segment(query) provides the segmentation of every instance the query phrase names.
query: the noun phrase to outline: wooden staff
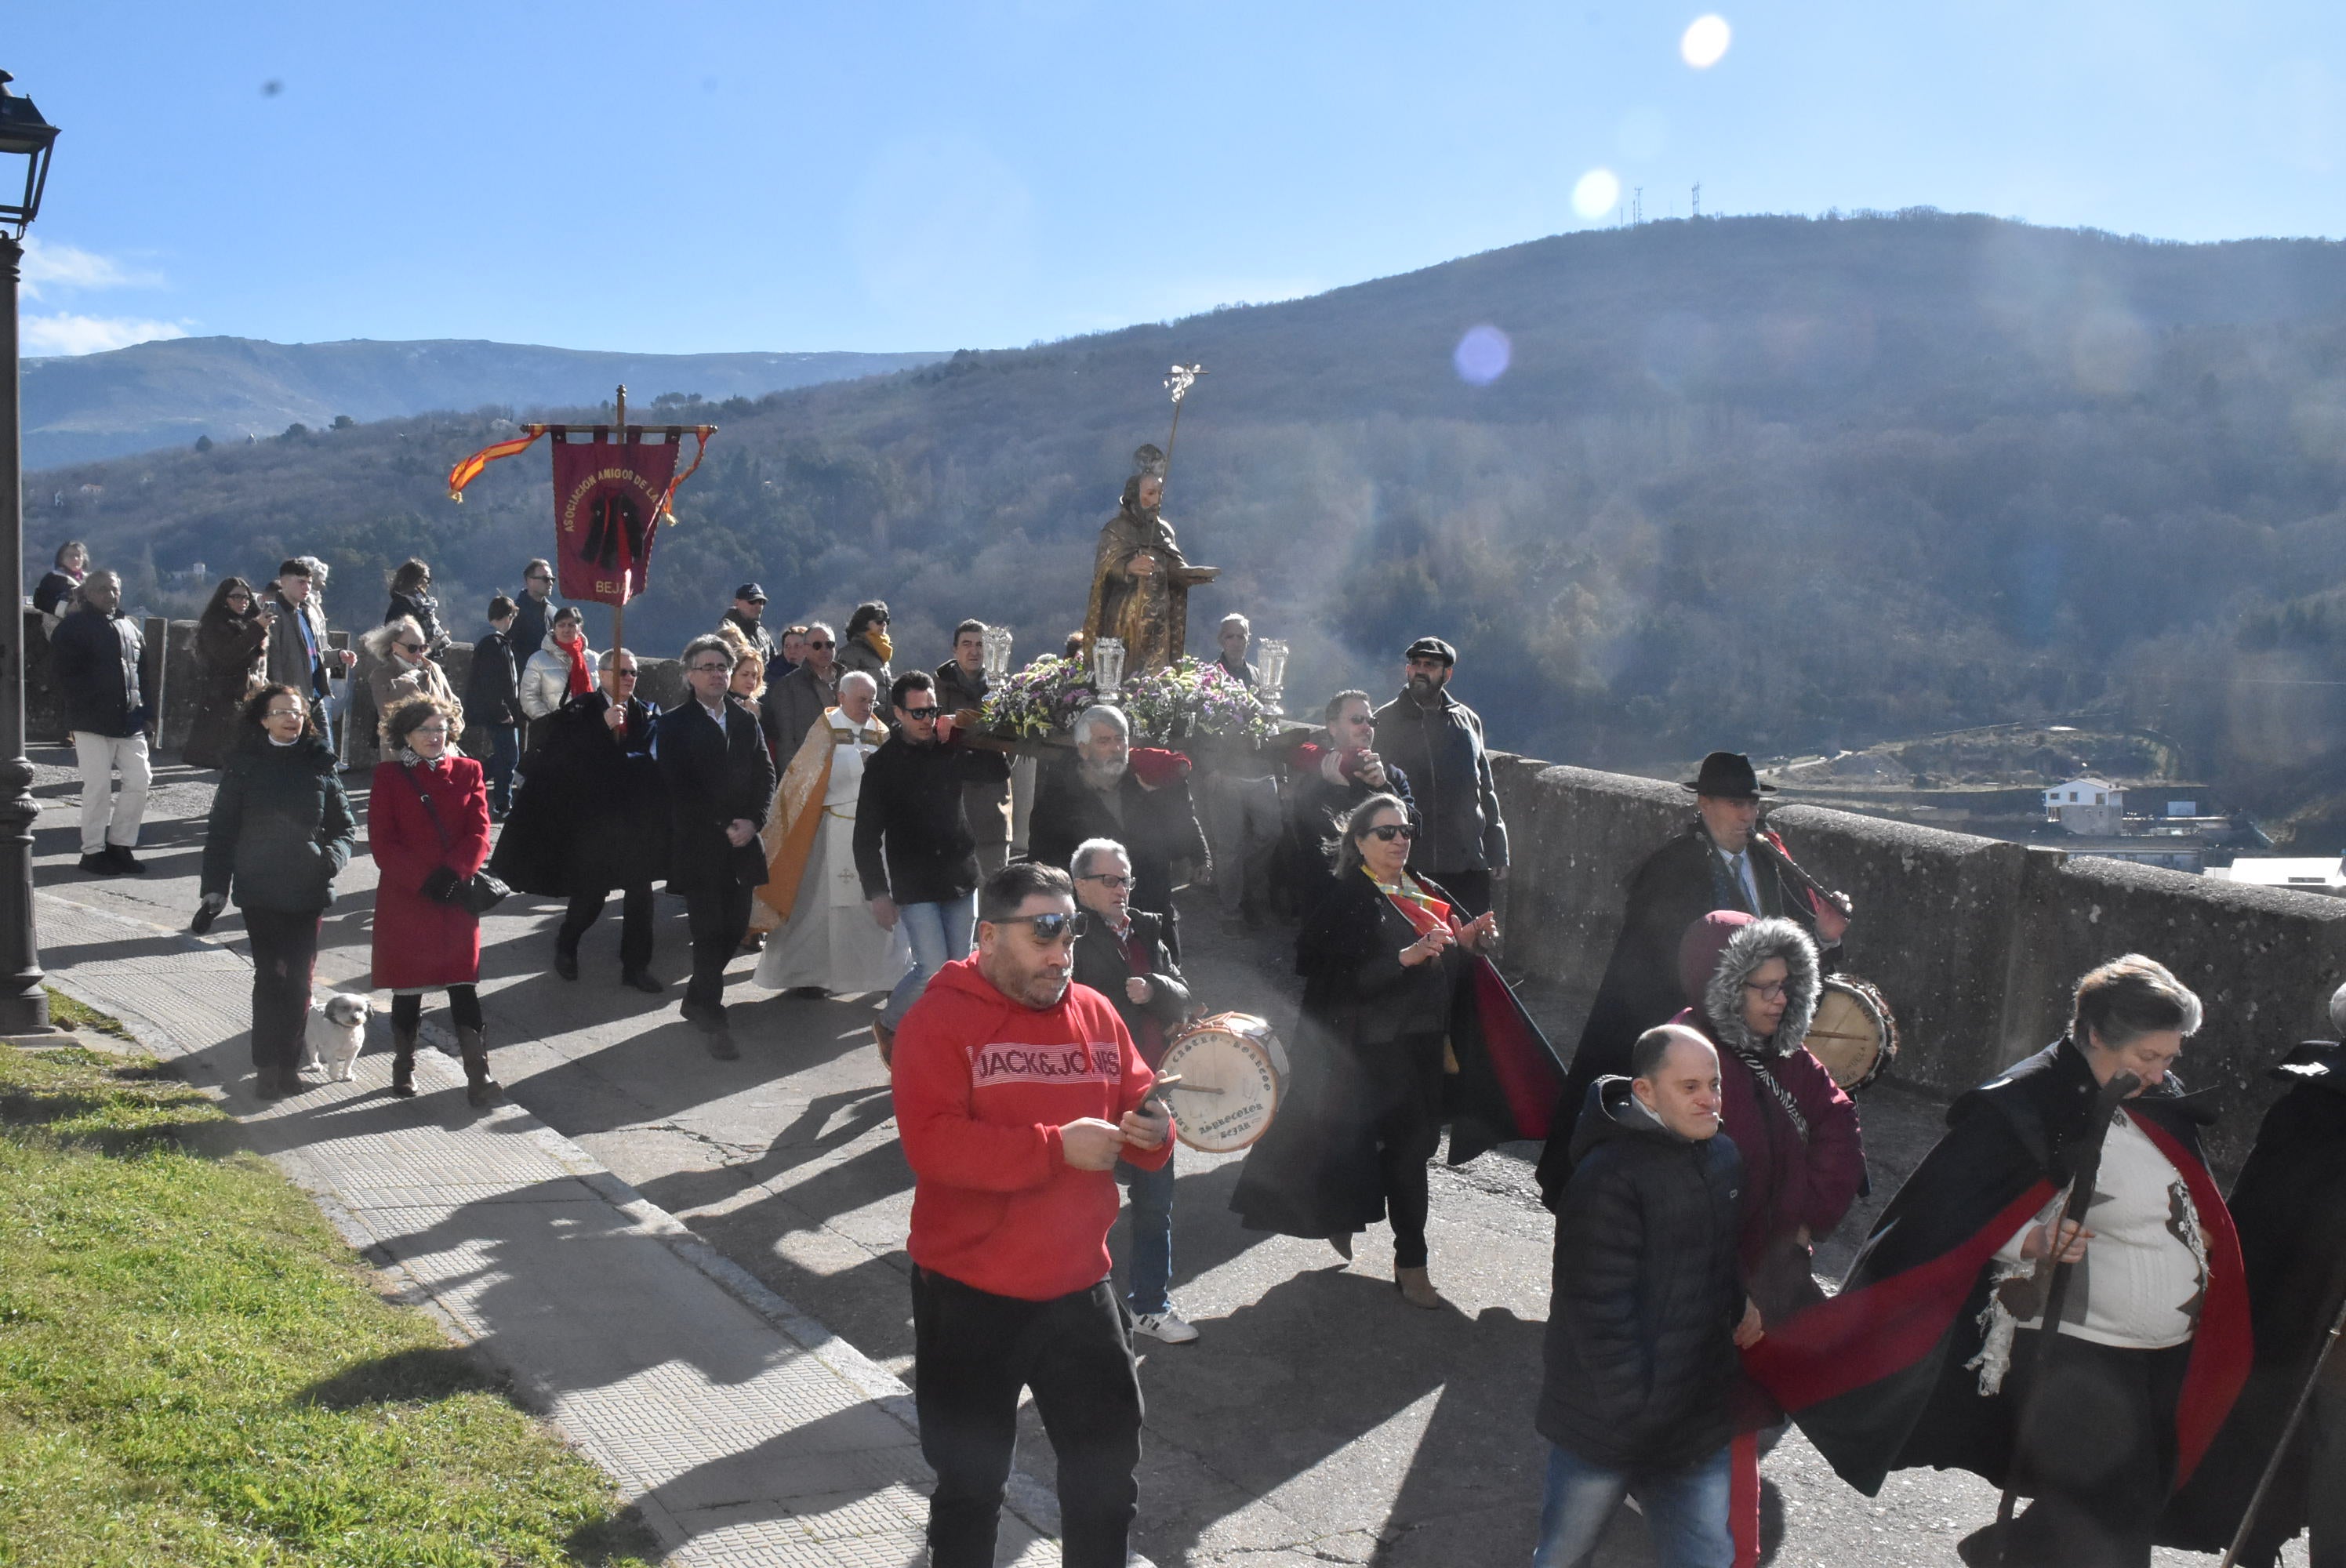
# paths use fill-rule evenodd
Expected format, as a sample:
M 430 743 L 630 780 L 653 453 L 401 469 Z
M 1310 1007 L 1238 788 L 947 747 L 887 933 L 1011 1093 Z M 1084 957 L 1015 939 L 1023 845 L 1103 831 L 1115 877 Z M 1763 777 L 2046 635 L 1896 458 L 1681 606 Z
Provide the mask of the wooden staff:
M 2219 1563 L 2219 1568 L 2232 1568 L 2246 1543 L 2253 1523 L 2277 1478 L 2282 1461 L 2301 1424 L 2321 1375 L 2342 1334 L 2346 1334 L 2346 1299 L 2342 1299 L 2320 1349 L 2293 1405 L 2290 1413 L 2232 1539 Z
M 2041 1281 L 2051 1269 L 2036 1357 L 2027 1398 L 2020 1412 L 1995 1521 L 1997 1563 L 2008 1561 L 2010 1536 L 2019 1473 L 2050 1371 L 2075 1265 L 2058 1260 L 2066 1247 L 2062 1231 L 2072 1223 L 2081 1227 L 2095 1196 L 2095 1187 L 2108 1131 L 2123 1100 L 2141 1086 L 2141 1080 L 2132 1073 L 2119 1072 L 2102 1086 L 2092 1104 L 2089 1121 L 2080 1143 L 2068 1196 L 2048 1238 L 2048 1251 L 2039 1259 L 2033 1278 Z
M 627 575 L 623 573 L 620 588 L 621 599 L 613 606 L 614 620 L 611 646 L 614 652 L 623 647 L 624 615 L 627 595 Z M 622 463 L 626 456 L 624 450 L 627 435 L 627 387 L 623 384 L 618 384 L 616 396 L 617 452 Z M 650 525 L 656 529 L 658 521 L 655 518 Z M 631 573 L 634 565 L 631 562 L 627 572 Z

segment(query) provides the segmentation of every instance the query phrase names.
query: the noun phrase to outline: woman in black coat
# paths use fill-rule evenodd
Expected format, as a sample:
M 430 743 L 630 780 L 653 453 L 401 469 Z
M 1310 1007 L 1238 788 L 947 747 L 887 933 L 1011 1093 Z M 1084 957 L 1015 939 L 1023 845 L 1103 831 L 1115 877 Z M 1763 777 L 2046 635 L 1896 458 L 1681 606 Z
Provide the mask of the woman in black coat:
M 436 600 L 430 595 L 431 569 L 422 559 L 411 558 L 393 570 L 390 577 L 388 606 L 382 620 L 387 626 L 403 616 L 413 618 L 423 634 L 427 646 L 426 657 L 438 661 L 453 641 L 437 616 Z
M 323 911 L 333 900 L 333 878 L 346 866 L 356 842 L 356 824 L 331 749 L 311 728 L 307 697 L 289 685 L 274 684 L 251 696 L 242 712 L 244 733 L 212 800 L 202 865 L 201 894 L 204 914 L 215 917 L 232 897 L 243 914 L 254 960 L 252 1045 L 257 1097 L 270 1101 L 301 1090 L 298 1077 Z
M 1494 915 L 1459 921 L 1443 890 L 1406 870 L 1413 832 L 1409 809 L 1396 796 L 1380 793 L 1361 803 L 1341 824 L 1336 886 L 1313 910 L 1297 941 L 1298 969 L 1307 981 L 1290 1082 L 1272 1125 L 1250 1156 L 1230 1201 L 1247 1227 L 1327 1238 L 1348 1258 L 1353 1232 L 1389 1216 L 1394 1229 L 1396 1287 L 1412 1305 L 1435 1310 L 1444 1304 L 1428 1277 L 1426 1161 L 1436 1152 L 1443 1120 L 1445 1038 L 1466 956 L 1495 938 Z
M 250 688 L 261 679 L 269 625 L 248 582 L 232 575 L 219 585 L 198 622 L 194 642 L 198 700 L 197 712 L 183 754 L 189 765 L 215 769 L 223 767 L 240 737 L 243 704 Z

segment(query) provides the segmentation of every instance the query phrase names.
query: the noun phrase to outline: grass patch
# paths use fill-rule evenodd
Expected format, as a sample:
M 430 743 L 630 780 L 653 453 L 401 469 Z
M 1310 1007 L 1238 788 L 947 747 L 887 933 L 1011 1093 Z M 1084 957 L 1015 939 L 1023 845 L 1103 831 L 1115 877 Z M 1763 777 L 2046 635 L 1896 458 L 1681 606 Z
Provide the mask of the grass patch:
M 135 1036 L 120 1021 L 50 987 L 45 987 L 51 1023 L 56 1027 L 79 1033 L 102 1034 L 136 1044 Z
M 500 1568 L 525 1564 L 640 1565 L 658 1553 L 650 1533 L 622 1512 L 606 1478 L 514 1404 L 424 1317 L 376 1297 L 347 1248 L 306 1198 L 260 1158 L 226 1150 L 228 1120 L 201 1095 L 148 1064 L 71 1048 L 32 1054 L 0 1045 L 0 1568 L 365 1565 L 369 1568 Z

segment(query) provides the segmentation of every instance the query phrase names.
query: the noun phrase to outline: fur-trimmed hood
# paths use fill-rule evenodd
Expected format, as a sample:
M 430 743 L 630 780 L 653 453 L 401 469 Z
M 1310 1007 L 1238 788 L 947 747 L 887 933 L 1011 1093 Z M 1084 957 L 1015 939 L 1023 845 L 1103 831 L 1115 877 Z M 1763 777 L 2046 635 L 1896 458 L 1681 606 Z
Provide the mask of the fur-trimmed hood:
M 1688 928 L 1680 943 L 1679 970 L 1686 993 L 1713 1039 L 1742 1057 L 1754 1061 L 1788 1054 L 1802 1045 L 1812 1022 L 1821 989 L 1821 961 L 1815 943 L 1797 923 L 1781 918 L 1757 919 L 1741 911 L 1718 911 L 1706 915 Z M 1743 988 L 1748 979 L 1771 958 L 1787 962 L 1787 1006 L 1772 1041 L 1753 1035 L 1741 1016 Z

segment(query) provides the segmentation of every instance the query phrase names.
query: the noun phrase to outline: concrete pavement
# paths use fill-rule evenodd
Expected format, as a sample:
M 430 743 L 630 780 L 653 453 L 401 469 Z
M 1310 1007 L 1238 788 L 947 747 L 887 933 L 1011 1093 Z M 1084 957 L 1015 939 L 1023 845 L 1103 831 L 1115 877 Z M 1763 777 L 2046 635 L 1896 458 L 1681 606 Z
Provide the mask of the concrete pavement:
M 1137 1545 L 1158 1562 L 1228 1568 L 1348 1562 L 1469 1568 L 1528 1560 L 1545 1454 L 1531 1427 L 1553 1232 L 1522 1160 L 1499 1154 L 1433 1177 L 1433 1274 L 1454 1305 L 1443 1314 L 1411 1310 L 1392 1291 L 1388 1234 L 1372 1230 L 1349 1268 L 1322 1245 L 1243 1232 L 1225 1207 L 1239 1163 L 1179 1152 L 1176 1209 L 1176 1298 L 1205 1336 L 1196 1346 L 1149 1349 L 1142 1373 L 1149 1408 Z M 660 1242 L 744 1273 L 892 1375 L 910 1374 L 911 1338 L 903 1250 L 912 1181 L 896 1144 L 886 1084 L 866 1031 L 879 999 L 796 1001 L 757 991 L 739 962 L 731 992 L 743 1062 L 713 1063 L 675 1015 L 678 992 L 649 998 L 617 986 L 616 909 L 586 942 L 579 982 L 561 983 L 546 968 L 556 908 L 515 898 L 488 920 L 483 990 L 495 1069 L 520 1106 L 690 1232 Z M 1967 1476 L 1900 1474 L 1876 1500 L 1855 1496 L 1795 1433 L 1769 1456 L 1767 1508 L 1778 1563 L 1952 1563 L 1953 1541 L 1993 1513 L 1994 1494 Z M 71 871 L 69 775 L 43 767 L 42 879 L 52 896 L 162 925 L 182 924 L 195 902 L 193 877 L 209 776 L 167 769 L 158 779 L 151 877 L 95 883 Z M 1287 932 L 1223 933 L 1204 904 L 1184 927 L 1192 979 L 1209 1005 L 1260 1011 L 1283 1025 L 1294 1010 Z M 1936 1104 L 1886 1085 L 1863 1100 L 1877 1202 L 1886 1198 L 1935 1133 Z M 320 982 L 364 981 L 371 866 L 360 860 L 330 921 Z M 411 1206 L 432 1217 L 382 1222 L 433 1247 L 461 1248 L 460 1230 L 496 1221 L 501 1206 L 473 1195 Z M 432 1065 L 450 1092 L 412 1103 L 419 1129 L 464 1124 L 453 1064 Z M 680 904 L 662 899 L 657 971 L 678 977 L 686 965 Z M 1650 1562 L 1640 1525 L 1626 1513 L 1607 1540 L 1605 1564 Z M 1020 1461 L 1047 1481 L 1050 1451 L 1028 1411 Z M 722 1518 L 696 1481 L 678 1484 L 686 1513 L 714 1527 Z M 605 1387 L 660 1389 L 616 1349 Z M 328 1092 L 316 1090 L 268 1118 L 291 1123 L 324 1115 Z M 1535 1011 L 1568 1042 L 1571 999 L 1534 997 Z M 710 1349 L 690 1375 L 718 1387 L 740 1368 Z M 527 1253 L 512 1245 L 488 1265 L 560 1257 L 552 1241 Z M 1836 1276 L 1862 1216 L 1849 1221 L 1823 1261 Z M 48 933 L 52 965 L 87 964 Z M 379 1038 L 361 1069 L 382 1072 Z M 241 928 L 226 919 L 218 932 L 233 948 Z

